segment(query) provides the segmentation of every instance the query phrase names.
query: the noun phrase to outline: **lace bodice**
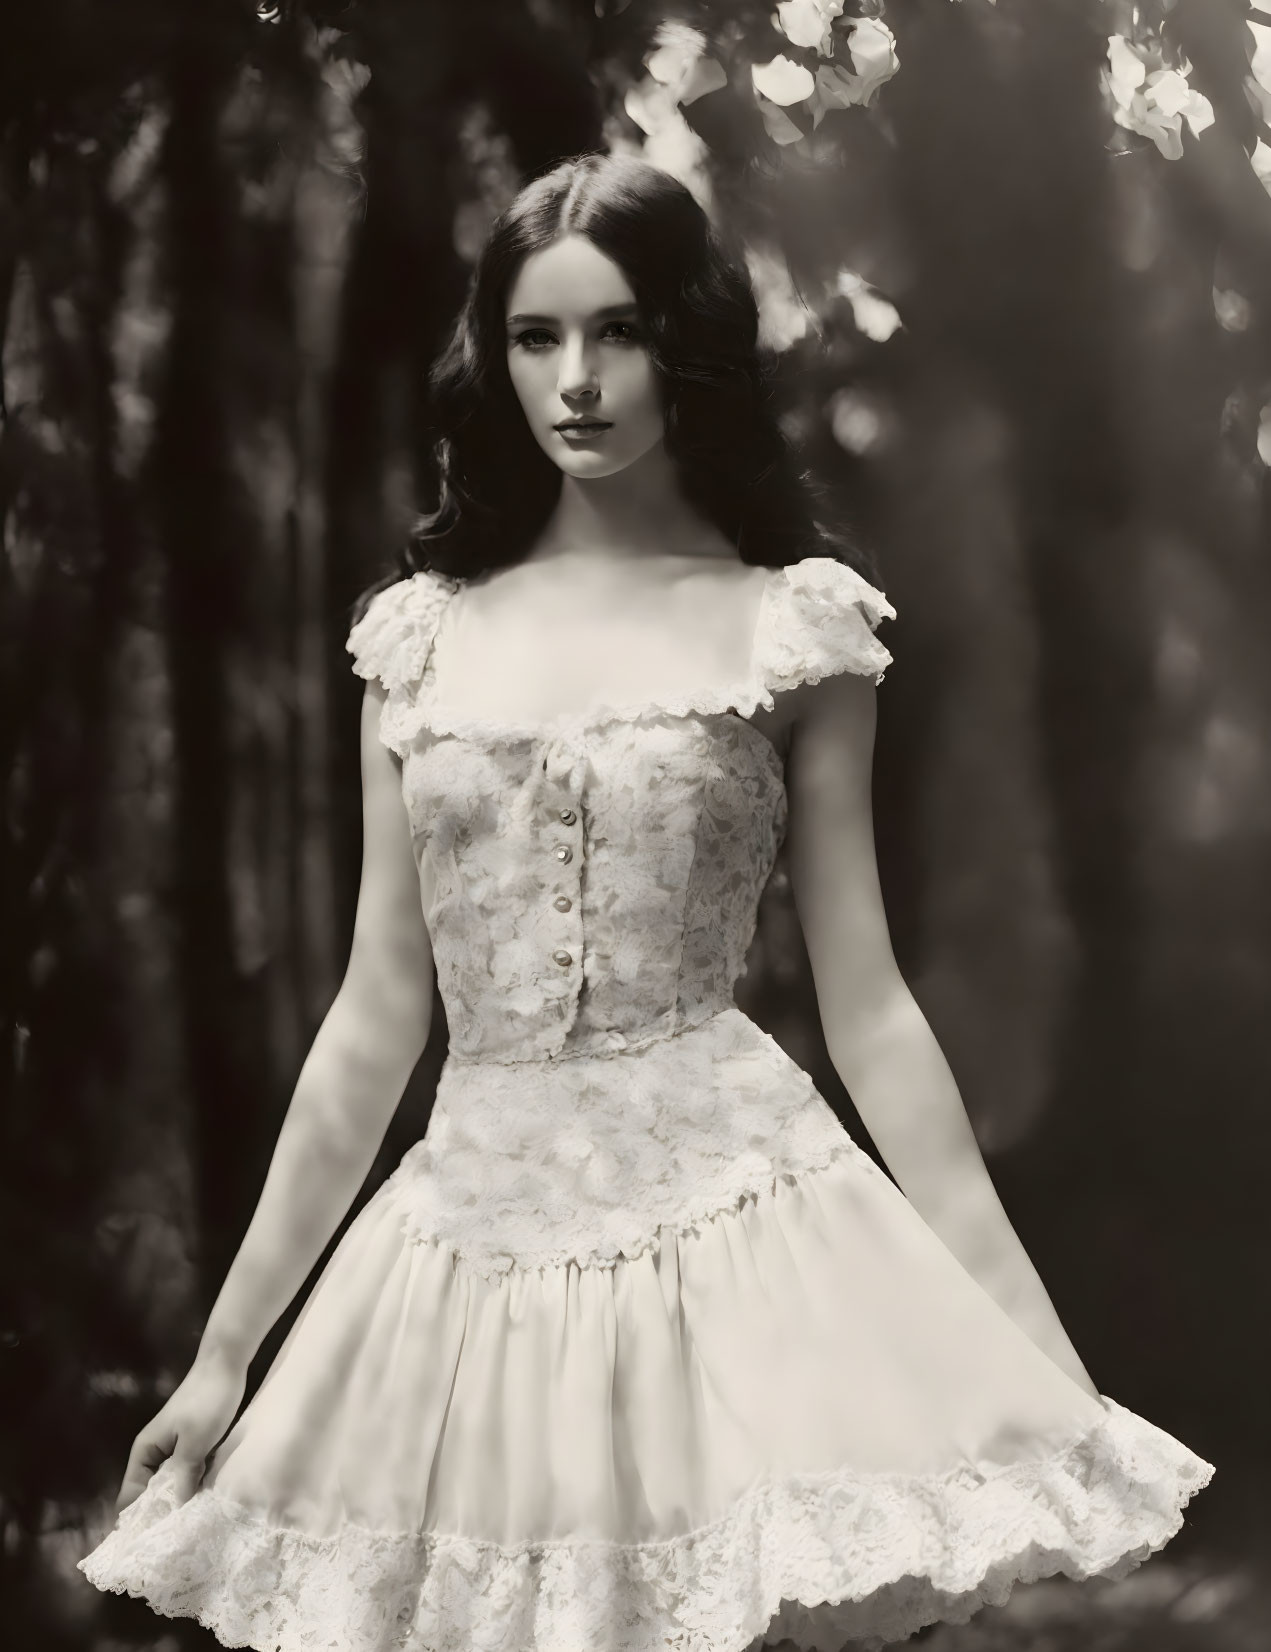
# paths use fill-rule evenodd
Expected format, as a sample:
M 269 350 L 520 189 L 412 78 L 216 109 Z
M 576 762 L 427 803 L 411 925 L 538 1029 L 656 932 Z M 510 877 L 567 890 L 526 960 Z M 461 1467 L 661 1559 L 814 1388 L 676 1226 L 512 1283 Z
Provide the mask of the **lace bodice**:
M 848 670 L 881 679 L 892 658 L 873 630 L 895 611 L 882 593 L 837 560 L 815 556 L 766 573 L 747 675 L 662 704 L 606 705 L 548 723 L 499 723 L 455 714 L 438 701 L 432 646 L 443 611 L 459 582 L 422 571 L 378 593 L 347 639 L 356 672 L 385 686 L 380 737 L 402 760 L 402 785 L 421 882 L 453 1060 L 520 1062 L 639 1047 L 696 1025 L 729 1005 L 753 935 L 759 899 L 786 829 L 786 798 L 781 759 L 749 718 L 759 705 L 772 711 L 776 692 Z
M 655 1243 L 662 1225 L 682 1229 L 769 1185 L 853 1152 L 877 1175 L 803 1071 L 733 1003 L 754 931 L 759 900 L 787 827 L 783 759 L 750 715 L 781 691 L 844 670 L 881 677 L 891 658 L 873 630 L 893 610 L 883 595 L 838 561 L 815 558 L 764 573 L 747 672 L 664 704 L 609 705 L 550 722 L 514 724 L 455 714 L 439 697 L 433 639 L 458 583 L 423 571 L 378 593 L 347 639 L 357 673 L 384 683 L 380 736 L 402 759 L 402 786 L 450 1042 L 426 1135 L 405 1157 L 390 1188 L 410 1237 L 443 1243 L 488 1279 L 519 1265 L 612 1264 Z

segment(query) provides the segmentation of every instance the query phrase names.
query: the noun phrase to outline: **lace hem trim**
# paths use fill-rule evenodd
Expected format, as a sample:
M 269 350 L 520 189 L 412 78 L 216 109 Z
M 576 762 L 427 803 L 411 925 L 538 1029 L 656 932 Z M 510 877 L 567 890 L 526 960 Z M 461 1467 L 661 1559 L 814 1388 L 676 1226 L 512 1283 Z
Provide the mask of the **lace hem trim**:
M 1048 1458 L 983 1472 L 969 1466 L 938 1476 L 864 1475 L 845 1470 L 757 1485 L 715 1522 L 669 1540 L 631 1544 L 563 1538 L 502 1545 L 445 1533 L 375 1531 L 349 1523 L 327 1538 L 279 1526 L 208 1488 L 177 1507 L 169 1458 L 101 1544 L 77 1566 L 97 1588 L 144 1598 L 164 1617 L 194 1617 L 226 1645 L 282 1652 L 469 1652 L 476 1638 L 485 1652 L 551 1652 L 561 1646 L 603 1646 L 615 1652 L 743 1652 L 767 1632 L 807 1645 L 854 1644 L 873 1652 L 933 1621 L 964 1623 L 985 1604 L 1002 1605 L 1016 1583 L 1052 1576 L 1122 1578 L 1180 1530 L 1184 1505 L 1213 1477 L 1214 1468 L 1161 1429 L 1101 1395 L 1105 1414 L 1086 1434 Z
M 573 738 L 610 723 L 733 713 L 747 720 L 759 708 L 774 710 L 774 693 L 845 672 L 867 675 L 880 684 L 893 657 L 873 633 L 880 622 L 897 616 L 887 597 L 846 565 L 824 556 L 772 569 L 762 591 L 750 676 L 738 683 L 704 687 L 662 700 L 599 704 L 580 713 L 539 721 L 502 720 L 461 714 L 435 702 L 423 682 L 435 632 L 445 606 L 462 582 L 423 570 L 378 593 L 345 642 L 357 675 L 381 680 L 387 690 L 380 728 L 382 740 L 403 759 L 421 731 L 467 739 L 529 742 L 550 737 Z

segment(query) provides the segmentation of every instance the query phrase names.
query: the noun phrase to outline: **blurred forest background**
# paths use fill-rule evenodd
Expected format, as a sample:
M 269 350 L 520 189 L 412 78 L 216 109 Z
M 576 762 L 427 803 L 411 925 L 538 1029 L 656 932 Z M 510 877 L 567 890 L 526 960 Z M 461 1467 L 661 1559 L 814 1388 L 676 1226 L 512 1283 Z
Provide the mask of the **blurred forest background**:
M 1176 1542 L 1121 1585 L 1037 1584 L 965 1627 L 923 1633 L 940 1652 L 1264 1650 L 1271 1641 L 1266 1379 L 1271 1042 L 1271 13 L 1239 0 L 786 0 L 279 0 L 45 0 L 8 18 L 0 61 L 0 514 L 0 742 L 5 776 L 0 923 L 0 1413 L 5 1627 L 21 1652 L 213 1645 L 207 1632 L 94 1590 L 73 1567 L 107 1526 L 131 1439 L 182 1376 L 256 1199 L 299 1068 L 347 960 L 360 860 L 359 683 L 344 652 L 350 602 L 386 568 L 429 487 L 424 381 L 489 220 L 530 173 L 581 149 L 626 148 L 673 170 L 746 242 L 785 425 L 815 471 L 851 506 L 899 617 L 885 637 L 897 658 L 880 695 L 875 817 L 899 962 L 951 1060 L 997 1186 L 1097 1384 L 1219 1465 Z M 779 866 L 767 892 L 741 1004 L 807 1066 L 859 1141 L 870 1143 L 826 1058 L 788 886 Z M 434 1034 L 362 1199 L 423 1131 L 445 1041 L 439 1005 Z M 295 1316 L 292 1308 L 253 1364 L 249 1397 Z

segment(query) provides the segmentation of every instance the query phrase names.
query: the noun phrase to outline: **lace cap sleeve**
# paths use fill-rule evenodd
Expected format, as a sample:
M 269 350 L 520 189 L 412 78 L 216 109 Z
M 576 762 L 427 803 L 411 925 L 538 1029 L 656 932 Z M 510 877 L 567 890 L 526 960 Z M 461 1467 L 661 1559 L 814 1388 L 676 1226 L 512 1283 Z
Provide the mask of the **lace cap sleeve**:
M 759 661 L 764 682 L 770 690 L 792 688 L 802 682 L 816 682 L 829 675 L 846 672 L 869 675 L 880 683 L 893 657 L 874 633 L 881 620 L 895 618 L 895 609 L 883 593 L 848 566 L 830 557 L 809 557 L 779 570 L 774 594 L 758 644 Z
M 388 694 L 381 712 L 380 733 L 385 744 L 403 758 L 410 743 L 426 722 L 420 699 L 420 686 L 441 614 L 456 584 L 429 571 L 421 571 L 374 594 L 361 618 L 351 627 L 346 644 L 355 674 L 368 680 L 378 679 Z

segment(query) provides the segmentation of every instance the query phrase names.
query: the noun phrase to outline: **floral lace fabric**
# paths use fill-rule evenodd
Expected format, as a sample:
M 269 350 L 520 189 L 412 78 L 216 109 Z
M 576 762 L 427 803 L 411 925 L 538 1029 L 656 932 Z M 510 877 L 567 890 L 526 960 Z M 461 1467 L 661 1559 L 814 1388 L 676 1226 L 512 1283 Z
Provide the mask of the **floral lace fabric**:
M 825 557 L 766 572 L 747 675 L 674 704 L 606 706 L 546 726 L 497 724 L 449 713 L 437 693 L 433 641 L 456 582 L 423 572 L 378 593 L 347 640 L 356 671 L 385 685 L 381 738 L 403 758 L 402 789 L 427 896 L 425 909 L 451 1044 L 428 1132 L 397 1171 L 407 1232 L 447 1244 L 483 1274 L 558 1263 L 609 1264 L 652 1243 L 663 1223 L 690 1223 L 785 1174 L 813 1168 L 854 1147 L 805 1074 L 732 1003 L 754 932 L 758 903 L 786 830 L 787 806 L 781 757 L 747 716 L 779 691 L 839 670 L 881 676 L 891 657 L 873 634 L 891 604 L 849 568 Z
M 851 1153 L 867 1175 L 882 1173 L 852 1140 L 801 1068 L 734 1006 L 686 1033 L 620 1055 L 555 1063 L 547 1086 L 536 1064 L 446 1066 L 426 1134 L 403 1158 L 389 1183 L 408 1238 L 444 1244 L 482 1277 L 493 1278 L 516 1267 L 606 1266 L 635 1257 L 655 1242 L 663 1225 L 683 1231 L 784 1175 L 800 1175 Z
M 852 569 L 824 557 L 767 572 L 747 675 L 668 703 L 600 706 L 547 724 L 502 723 L 455 714 L 438 697 L 433 655 L 435 634 L 458 583 L 423 571 L 377 594 L 347 640 L 356 673 L 384 684 L 381 737 L 403 760 L 402 783 L 416 854 L 434 892 L 425 910 L 455 1058 L 520 1060 L 604 1050 L 673 1033 L 729 1004 L 752 937 L 757 905 L 786 828 L 786 800 L 781 760 L 749 718 L 760 704 L 771 711 L 776 692 L 836 671 L 881 676 L 891 657 L 872 631 L 894 609 Z
M 782 690 L 843 670 L 880 678 L 891 657 L 873 634 L 891 605 L 849 568 L 818 557 L 768 573 L 745 678 L 661 705 L 609 705 L 543 726 L 456 716 L 437 697 L 432 643 L 454 583 L 420 573 L 378 594 L 348 638 L 356 672 L 386 687 L 380 736 L 397 755 L 451 1043 L 427 1132 L 350 1224 L 259 1389 L 211 1457 L 201 1489 L 178 1505 L 170 1460 L 78 1566 L 98 1588 L 144 1597 L 158 1613 L 198 1619 L 226 1646 L 285 1652 L 759 1652 L 763 1643 L 876 1652 L 938 1619 L 957 1624 L 1035 1577 L 1121 1577 L 1171 1538 L 1214 1468 L 1151 1422 L 1070 1382 L 981 1290 L 840 1123 L 806 1074 L 732 1002 L 787 817 L 782 760 L 748 716 Z

